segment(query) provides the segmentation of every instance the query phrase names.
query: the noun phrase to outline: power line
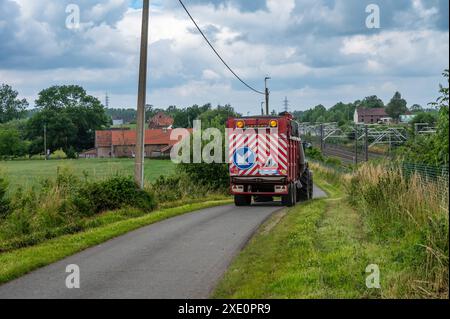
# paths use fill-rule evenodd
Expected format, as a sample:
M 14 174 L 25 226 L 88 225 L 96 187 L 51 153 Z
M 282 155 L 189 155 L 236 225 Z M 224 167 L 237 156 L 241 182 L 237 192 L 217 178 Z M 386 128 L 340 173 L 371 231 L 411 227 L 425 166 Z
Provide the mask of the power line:
M 107 91 L 105 94 L 105 107 L 108 108 L 109 108 L 109 105 L 110 99 Z
M 283 102 L 284 106 L 284 111 L 287 112 L 289 111 L 289 101 L 287 97 L 286 96 Z
M 243 84 L 248 88 L 253 91 L 259 94 L 265 95 L 265 93 L 258 90 L 254 88 L 248 84 L 235 73 L 231 67 L 227 64 L 214 47 L 200 28 L 188 10 L 184 4 L 182 0 L 178 0 L 196 27 L 207 43 L 211 48 L 217 56 L 233 75 Z

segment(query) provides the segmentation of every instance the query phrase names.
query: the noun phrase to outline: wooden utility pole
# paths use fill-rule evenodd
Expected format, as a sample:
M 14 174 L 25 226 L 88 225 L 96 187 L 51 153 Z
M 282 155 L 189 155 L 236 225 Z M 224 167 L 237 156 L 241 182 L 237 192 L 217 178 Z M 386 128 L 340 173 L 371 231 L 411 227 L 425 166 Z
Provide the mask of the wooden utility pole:
M 139 74 L 138 102 L 137 103 L 137 121 L 135 165 L 135 181 L 140 188 L 144 188 L 144 164 L 145 132 L 145 115 L 146 95 L 147 73 L 148 40 L 149 18 L 149 0 L 143 0 L 142 26 L 141 35 L 140 61 Z
M 47 126 L 45 122 L 44 127 L 44 157 L 46 161 L 47 159 Z
M 271 79 L 270 77 L 266 77 L 265 80 L 265 92 L 266 108 L 266 114 L 267 116 L 270 115 L 269 100 L 269 90 L 267 85 L 267 81 Z
M 359 125 L 355 124 L 355 165 L 359 164 L 358 163 L 358 141 L 359 137 L 358 126 Z
M 320 149 L 323 155 L 324 149 L 324 124 L 321 124 L 320 127 Z

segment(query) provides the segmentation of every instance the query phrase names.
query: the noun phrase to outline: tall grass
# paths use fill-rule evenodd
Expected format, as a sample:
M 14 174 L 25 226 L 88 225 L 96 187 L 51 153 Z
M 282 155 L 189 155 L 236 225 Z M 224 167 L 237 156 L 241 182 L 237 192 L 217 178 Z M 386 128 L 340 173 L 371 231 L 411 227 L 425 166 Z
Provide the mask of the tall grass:
M 321 180 L 337 186 L 342 186 L 348 184 L 352 177 L 350 171 L 344 170 L 338 170 L 338 167 L 326 166 L 323 164 L 314 162 L 310 162 L 309 164 L 314 176 L 317 176 L 321 178 Z
M 137 188 L 130 176 L 114 173 L 102 179 L 93 178 L 86 173 L 81 176 L 68 167 L 57 167 L 55 178 L 44 178 L 31 188 L 18 188 L 8 192 L 8 184 L 4 178 L 0 176 L 0 253 L 37 244 L 44 241 L 63 235 L 75 233 L 107 224 L 145 215 L 151 213 L 156 207 L 165 208 L 196 203 L 208 199 L 224 199 L 225 191 L 213 189 L 200 185 L 182 173 L 168 177 L 162 176 L 153 183 L 146 182 L 144 192 Z
M 391 165 L 367 163 L 361 166 L 355 171 L 351 179 L 346 183 L 350 202 L 362 212 L 372 238 L 381 243 L 391 248 L 391 255 L 389 259 L 392 263 L 391 267 L 399 269 L 399 278 L 393 279 L 385 290 L 385 295 L 389 297 L 426 298 L 441 297 L 448 298 L 449 233 L 448 189 L 443 193 L 438 183 L 428 182 L 423 181 L 419 175 L 406 176 L 401 169 Z

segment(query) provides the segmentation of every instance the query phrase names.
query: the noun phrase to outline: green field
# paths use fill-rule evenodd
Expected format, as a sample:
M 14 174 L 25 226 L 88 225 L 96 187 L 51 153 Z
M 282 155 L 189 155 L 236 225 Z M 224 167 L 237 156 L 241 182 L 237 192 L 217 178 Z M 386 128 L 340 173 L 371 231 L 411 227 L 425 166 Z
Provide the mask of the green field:
M 36 160 L 0 161 L 0 174 L 6 176 L 12 189 L 19 187 L 28 188 L 37 185 L 39 181 L 48 178 L 55 178 L 58 168 L 67 168 L 75 174 L 81 177 L 88 176 L 89 179 L 101 179 L 117 173 L 129 175 L 133 175 L 134 163 L 134 159 L 80 159 L 76 160 L 48 160 L 50 161 Z M 145 160 L 145 177 L 146 181 L 153 181 L 158 177 L 162 175 L 169 175 L 174 172 L 176 165 L 169 160 Z

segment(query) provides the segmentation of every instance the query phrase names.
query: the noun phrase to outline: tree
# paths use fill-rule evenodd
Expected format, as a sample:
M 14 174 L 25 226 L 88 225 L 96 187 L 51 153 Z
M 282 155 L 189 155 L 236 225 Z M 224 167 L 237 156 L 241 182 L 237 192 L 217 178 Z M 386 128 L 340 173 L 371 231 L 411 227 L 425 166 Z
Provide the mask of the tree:
M 422 106 L 418 104 L 413 104 L 415 105 L 411 106 L 410 111 L 413 113 L 419 113 L 424 112 L 424 110 Z
M 110 123 L 110 118 L 106 115 L 105 108 L 98 99 L 92 96 L 88 95 L 82 87 L 74 85 L 67 86 L 54 86 L 40 92 L 36 104 L 39 111 L 29 120 L 27 127 L 27 135 L 32 141 L 32 148 L 33 153 L 40 153 L 43 146 L 43 137 L 44 126 L 47 126 L 47 140 L 48 148 L 52 151 L 62 148 L 65 152 L 72 148 L 77 151 L 81 151 L 94 147 L 95 131 L 107 127 Z
M 194 105 L 190 107 L 183 109 L 178 109 L 175 107 L 169 107 L 166 113 L 167 113 L 174 118 L 174 128 L 192 128 L 193 124 L 193 121 L 198 119 L 200 115 L 206 112 L 212 108 L 211 104 L 206 104 L 202 106 Z
M 384 102 L 375 95 L 364 98 L 360 103 L 359 102 L 358 108 L 383 108 L 385 107 Z
M 408 142 L 405 146 L 400 149 L 401 155 L 408 161 L 424 163 L 430 165 L 443 165 L 448 164 L 449 152 L 449 71 L 445 69 L 443 75 L 446 80 L 447 86 L 440 85 L 440 95 L 435 102 L 429 104 L 438 109 L 439 112 L 437 122 L 437 133 L 434 135 L 418 136 L 414 139 Z
M 32 142 L 30 149 L 31 154 L 39 154 L 44 152 L 44 126 L 46 127 L 47 137 L 47 148 L 52 152 L 59 149 L 66 151 L 72 146 L 77 145 L 77 133 L 78 129 L 76 125 L 72 120 L 69 115 L 64 112 L 59 113 L 49 109 L 44 109 L 30 119 L 27 124 L 28 135 Z
M 430 105 L 433 106 L 439 110 L 439 115 L 437 127 L 437 133 L 435 137 L 434 135 L 435 143 L 436 160 L 440 164 L 448 163 L 449 157 L 449 71 L 447 68 L 442 75 L 446 81 L 446 86 L 440 84 L 440 89 L 439 91 L 441 95 L 437 98 L 436 102 L 431 103 Z
M 136 120 L 136 113 L 137 113 L 136 109 L 130 109 L 132 108 L 127 109 L 123 108 L 120 109 L 106 108 L 105 111 L 108 116 L 113 120 L 123 119 L 124 123 L 128 123 L 135 122 Z
M 20 134 L 16 129 L 10 128 L 0 128 L 0 158 L 5 157 L 17 157 L 26 156 L 28 149 L 28 143 L 21 139 Z
M 404 100 L 399 92 L 396 92 L 386 108 L 386 113 L 397 122 L 401 118 L 399 117 L 407 112 L 408 112 L 407 104 L 406 100 Z
M 26 99 L 19 100 L 17 91 L 13 90 L 11 86 L 4 84 L 2 84 L 0 88 L 0 123 L 5 123 L 15 119 L 23 118 L 26 114 L 26 109 L 29 105 Z
M 239 117 L 240 115 L 236 113 L 234 109 L 230 105 L 220 106 L 220 105 L 215 109 L 211 109 L 201 114 L 198 119 L 202 121 L 203 128 L 208 128 L 212 127 L 219 128 L 224 128 L 227 120 L 230 117 Z
M 411 122 L 412 128 L 415 128 L 415 125 L 418 124 L 427 124 L 431 126 L 434 126 L 437 120 L 437 117 L 435 113 L 427 112 L 420 112 L 422 113 L 418 113 Z

